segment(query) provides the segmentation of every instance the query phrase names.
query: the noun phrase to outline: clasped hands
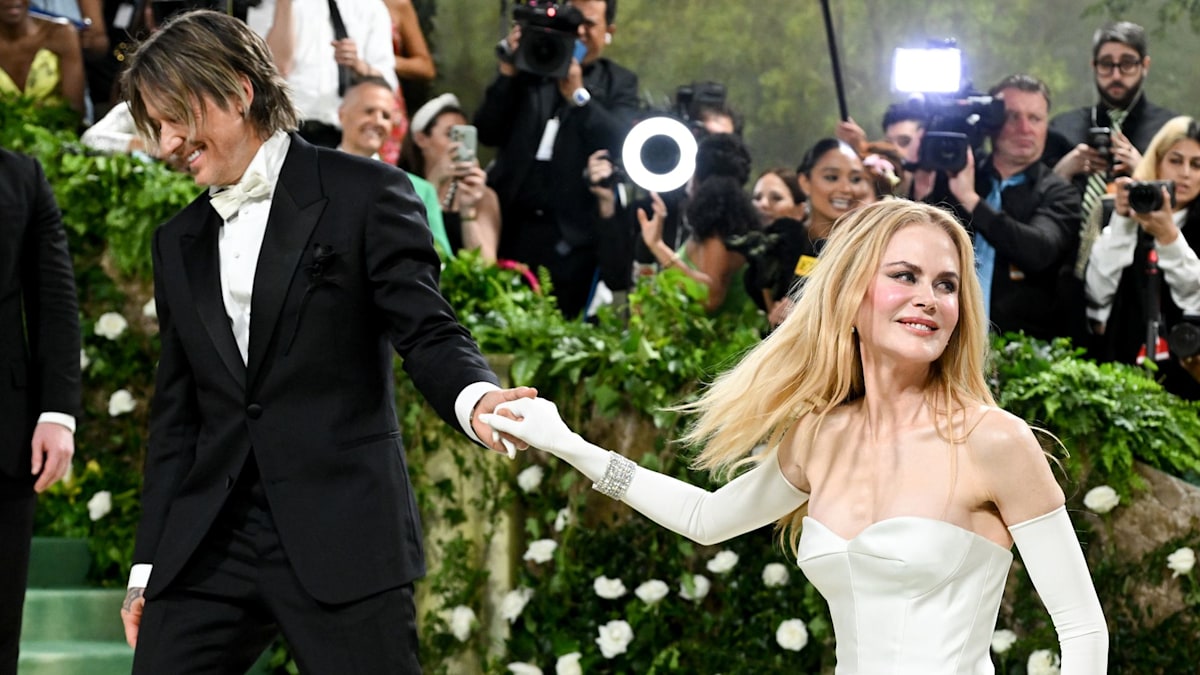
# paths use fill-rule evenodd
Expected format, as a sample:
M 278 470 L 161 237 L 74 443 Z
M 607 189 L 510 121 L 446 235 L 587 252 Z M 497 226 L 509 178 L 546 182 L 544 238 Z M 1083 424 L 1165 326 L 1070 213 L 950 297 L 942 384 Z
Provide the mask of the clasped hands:
M 554 403 L 544 398 L 520 398 L 497 405 L 493 413 L 477 415 L 477 419 L 491 428 L 495 434 L 502 434 L 501 439 L 514 438 L 525 446 L 519 449 L 526 449 L 531 446 L 539 448 L 561 457 L 563 451 L 577 436 L 564 422 Z

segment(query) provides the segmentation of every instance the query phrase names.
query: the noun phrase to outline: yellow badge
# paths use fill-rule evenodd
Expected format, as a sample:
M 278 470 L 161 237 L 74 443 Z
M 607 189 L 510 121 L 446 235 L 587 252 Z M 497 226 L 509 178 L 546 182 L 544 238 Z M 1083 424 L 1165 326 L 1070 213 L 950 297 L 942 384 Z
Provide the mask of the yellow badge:
M 802 255 L 799 259 L 793 273 L 797 276 L 808 276 L 816 266 L 818 259 L 812 256 Z

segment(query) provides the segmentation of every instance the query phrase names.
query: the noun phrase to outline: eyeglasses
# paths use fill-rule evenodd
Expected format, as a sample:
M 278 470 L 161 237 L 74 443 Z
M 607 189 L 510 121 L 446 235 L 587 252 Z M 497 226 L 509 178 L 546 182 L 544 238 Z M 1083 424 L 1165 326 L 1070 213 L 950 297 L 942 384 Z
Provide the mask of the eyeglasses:
M 1104 60 L 1094 61 L 1095 70 L 1102 75 L 1111 75 L 1118 67 L 1121 73 L 1126 75 L 1135 73 L 1142 65 L 1142 60 L 1134 58 L 1123 58 L 1119 61 Z

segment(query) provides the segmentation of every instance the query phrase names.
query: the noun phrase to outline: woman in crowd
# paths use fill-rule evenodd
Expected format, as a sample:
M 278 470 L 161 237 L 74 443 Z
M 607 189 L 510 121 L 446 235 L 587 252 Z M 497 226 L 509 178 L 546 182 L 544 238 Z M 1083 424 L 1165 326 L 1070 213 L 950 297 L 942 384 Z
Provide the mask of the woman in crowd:
M 0 95 L 23 96 L 46 102 L 65 102 L 81 116 L 84 112 L 84 73 L 81 47 L 78 33 L 69 23 L 52 21 L 33 17 L 29 13 L 29 0 L 16 0 L 0 11 Z
M 748 277 L 753 298 L 763 298 L 762 308 L 767 312 L 770 326 L 778 326 L 791 308 L 791 301 L 787 296 L 788 289 L 803 283 L 816 264 L 817 258 L 836 221 L 852 209 L 874 200 L 872 183 L 857 153 L 846 143 L 834 138 L 825 138 L 816 142 L 805 154 L 797 170 L 799 186 L 807 198 L 807 217 L 799 229 L 790 221 L 782 221 L 766 229 L 768 244 L 761 255 L 754 256 L 753 274 Z
M 1046 456 L 1026 422 L 996 407 L 985 378 L 987 330 L 970 237 L 953 217 L 936 207 L 899 200 L 886 200 L 862 208 L 839 223 L 818 265 L 783 324 L 685 409 L 699 414 L 684 442 L 703 446 L 695 465 L 725 475 L 742 467 L 751 467 L 713 493 L 655 472 L 587 442 L 565 426 L 552 403 L 536 398 L 505 404 L 481 420 L 573 464 L 602 494 L 621 500 L 663 526 L 708 546 L 776 522 L 803 572 L 828 601 L 836 639 L 837 673 L 991 673 L 990 644 L 1015 544 L 1059 635 L 1062 675 L 1098 675 L 1106 671 L 1107 628 L 1082 552 Z
M 470 124 L 456 96 L 447 92 L 429 101 L 414 114 L 403 142 L 398 167 L 427 180 L 437 188 L 446 230 L 455 248 L 479 249 L 484 260 L 495 261 L 501 226 L 501 216 L 497 194 L 486 184 L 486 173 L 480 168 L 476 159 L 456 162 L 454 156 L 459 144 L 450 139 L 451 126 Z
M 716 134 L 705 137 L 700 143 L 685 207 L 690 236 L 679 250 L 672 249 L 663 239 L 663 223 L 667 214 L 664 201 L 653 192 L 650 213 L 642 208 L 636 210 L 643 241 L 662 269 L 676 267 L 709 289 L 705 305 L 707 311 L 739 312 L 751 303 L 742 279 L 746 266 L 745 256 L 731 248 L 730 241 L 758 228 L 759 216 L 743 188 L 750 175 L 750 155 L 743 142 L 735 134 Z
M 1114 213 L 1091 250 L 1085 280 L 1093 332 L 1100 334 L 1101 357 L 1132 364 L 1142 356 L 1155 359 L 1155 344 L 1147 346 L 1149 321 L 1158 321 L 1162 335 L 1167 335 L 1182 323 L 1200 324 L 1200 206 L 1192 208 L 1200 191 L 1200 126 L 1194 118 L 1179 116 L 1166 123 L 1154 137 L 1130 178 L 1118 178 Z M 1157 364 L 1165 388 L 1189 400 L 1200 400 L 1200 384 L 1195 375 L 1200 369 L 1194 354 L 1174 354 Z M 1129 188 L 1134 181 L 1174 181 L 1174 195 L 1165 187 L 1140 186 L 1132 197 Z M 1157 306 L 1147 305 L 1147 284 L 1159 286 Z M 1151 252 L 1157 259 L 1158 273 L 1147 273 Z M 1161 203 L 1156 207 L 1150 203 L 1155 196 Z
M 436 77 L 437 71 L 427 43 L 421 29 L 419 17 L 411 0 L 383 0 L 388 9 L 392 25 L 392 42 L 395 61 L 394 70 L 402 86 L 395 91 L 398 115 L 389 138 L 380 150 L 380 156 L 389 164 L 396 164 L 404 136 L 408 129 L 408 110 L 402 88 L 405 82 L 430 82 Z
M 765 227 L 777 219 L 786 218 L 802 221 L 805 214 L 805 194 L 800 190 L 797 173 L 785 167 L 776 167 L 766 171 L 757 179 L 752 192 L 752 198 L 754 205 L 760 216 L 760 223 Z

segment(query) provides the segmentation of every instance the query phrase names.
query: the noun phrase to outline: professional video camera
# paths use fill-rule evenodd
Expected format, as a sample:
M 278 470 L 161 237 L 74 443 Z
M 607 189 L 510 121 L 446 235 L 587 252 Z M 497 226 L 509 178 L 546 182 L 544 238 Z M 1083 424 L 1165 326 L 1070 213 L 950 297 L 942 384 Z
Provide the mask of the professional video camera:
M 565 78 L 573 58 L 582 59 L 582 43 L 578 43 L 578 30 L 584 19 L 582 13 L 572 5 L 543 0 L 528 0 L 528 4 L 518 4 L 513 9 L 513 19 L 521 27 L 521 36 L 518 48 L 512 56 L 514 64 L 518 70 L 536 75 L 557 79 Z
M 705 109 L 721 109 L 725 107 L 727 93 L 725 85 L 711 81 L 702 81 L 680 86 L 676 90 L 672 114 L 694 130 L 701 126 L 700 114 Z
M 964 76 L 965 66 L 961 53 L 953 39 L 932 42 L 930 47 L 922 49 L 896 48 L 893 64 L 893 86 L 898 91 L 916 95 L 909 105 L 922 112 L 925 119 L 925 127 L 915 168 L 955 173 L 966 166 L 968 149 L 980 149 L 984 139 L 1003 125 L 1005 117 L 1003 101 L 974 91 Z

